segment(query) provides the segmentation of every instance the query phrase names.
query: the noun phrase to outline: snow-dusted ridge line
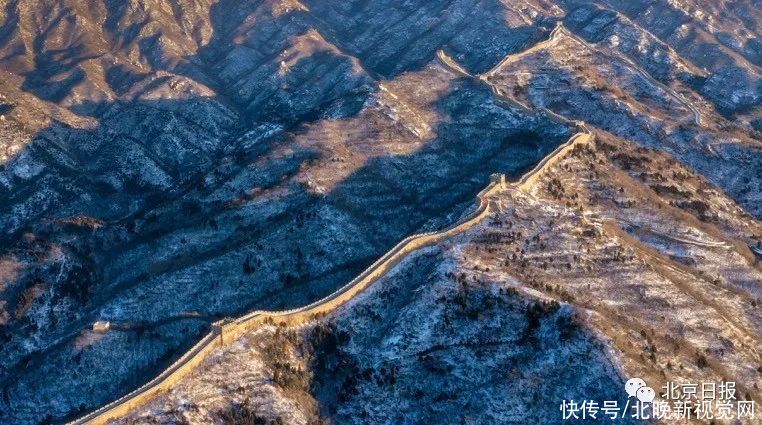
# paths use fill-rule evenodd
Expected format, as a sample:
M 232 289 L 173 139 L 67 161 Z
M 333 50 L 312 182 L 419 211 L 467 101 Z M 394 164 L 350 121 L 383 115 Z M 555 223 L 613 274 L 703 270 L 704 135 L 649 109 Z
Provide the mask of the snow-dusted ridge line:
M 425 247 L 431 246 L 451 237 L 464 232 L 478 223 L 490 213 L 489 195 L 503 189 L 524 190 L 531 187 L 539 174 L 556 162 L 578 144 L 589 142 L 593 136 L 583 122 L 576 122 L 581 132 L 574 135 L 565 143 L 559 146 L 516 182 L 506 184 L 504 175 L 493 175 L 491 183 L 476 195 L 480 205 L 472 214 L 441 231 L 426 232 L 412 235 L 404 239 L 348 283 L 324 298 L 302 307 L 283 311 L 267 311 L 257 310 L 236 319 L 224 319 L 213 324 L 211 332 L 205 336 L 179 359 L 146 384 L 118 399 L 70 423 L 71 425 L 92 424 L 105 424 L 109 421 L 116 419 L 143 405 L 159 393 L 169 390 L 181 379 L 190 373 L 216 349 L 234 341 L 244 334 L 265 323 L 272 323 L 292 325 L 302 324 L 313 320 L 318 316 L 334 310 L 361 292 L 384 275 L 411 253 Z
M 614 51 L 613 55 L 617 58 L 623 61 L 637 72 L 651 84 L 661 89 L 673 97 L 673 99 L 687 108 L 693 115 L 693 120 L 696 125 L 702 126 L 702 115 L 698 108 L 682 95 L 672 88 L 656 79 L 633 60 L 622 52 Z M 559 32 L 570 37 L 591 51 L 596 52 L 601 52 L 598 48 L 562 26 L 559 26 Z
M 443 52 L 437 52 L 438 59 L 444 64 L 457 73 L 480 79 L 488 83 L 494 93 L 499 97 L 517 105 L 522 109 L 530 111 L 531 107 L 517 100 L 503 95 L 490 83 L 489 79 L 499 74 L 500 70 L 512 63 L 532 53 L 557 44 L 561 36 L 569 37 L 592 52 L 597 52 L 623 61 L 651 84 L 661 89 L 689 110 L 693 116 L 694 123 L 699 126 L 703 125 L 701 111 L 689 100 L 683 95 L 667 85 L 659 81 L 624 53 L 614 50 L 610 53 L 604 52 L 597 46 L 591 44 L 565 27 L 562 21 L 558 21 L 547 40 L 539 42 L 523 51 L 508 55 L 490 70 L 480 75 L 476 76 L 469 74 Z

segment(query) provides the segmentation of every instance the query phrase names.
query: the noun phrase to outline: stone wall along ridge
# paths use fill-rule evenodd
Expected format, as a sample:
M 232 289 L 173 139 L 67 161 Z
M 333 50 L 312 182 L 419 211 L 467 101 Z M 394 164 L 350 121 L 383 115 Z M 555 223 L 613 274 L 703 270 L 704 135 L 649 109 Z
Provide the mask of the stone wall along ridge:
M 160 393 L 169 390 L 180 380 L 191 372 L 216 349 L 234 341 L 244 334 L 266 323 L 293 325 L 299 325 L 313 321 L 318 316 L 329 313 L 350 300 L 384 275 L 411 253 L 422 248 L 434 245 L 469 229 L 486 217 L 490 211 L 489 197 L 493 193 L 505 188 L 501 178 L 491 183 L 477 194 L 479 205 L 473 213 L 441 231 L 433 231 L 411 235 L 401 241 L 352 280 L 329 295 L 305 306 L 283 311 L 270 311 L 256 310 L 236 319 L 225 319 L 214 323 L 211 331 L 179 359 L 146 384 L 118 399 L 70 423 L 74 425 L 88 424 L 99 425 L 118 418 L 143 405 Z M 582 132 L 574 135 L 565 143 L 558 147 L 515 183 L 509 183 L 508 188 L 522 190 L 532 185 L 539 174 L 550 166 L 572 149 L 577 143 L 588 143 L 592 135 L 583 122 L 575 122 Z

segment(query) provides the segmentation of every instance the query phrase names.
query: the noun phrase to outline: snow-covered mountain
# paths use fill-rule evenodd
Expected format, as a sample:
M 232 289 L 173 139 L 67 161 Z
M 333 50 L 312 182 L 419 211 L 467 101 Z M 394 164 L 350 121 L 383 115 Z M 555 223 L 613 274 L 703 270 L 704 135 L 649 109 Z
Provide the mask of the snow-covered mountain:
M 109 402 L 148 381 L 207 332 L 212 321 L 262 308 L 276 309 L 307 304 L 342 286 L 408 234 L 443 228 L 467 212 L 493 172 L 517 178 L 579 130 L 576 121 L 585 121 L 600 140 L 613 140 L 614 152 L 599 143 L 589 174 L 554 168 L 536 189 L 555 192 L 561 206 L 609 216 L 624 232 L 672 262 L 690 268 L 696 279 L 718 279 L 729 292 L 715 301 L 702 289 L 685 289 L 695 313 L 722 305 L 721 318 L 736 317 L 748 334 L 720 352 L 707 338 L 708 329 L 680 332 L 713 364 L 743 376 L 756 360 L 744 350 L 759 348 L 759 263 L 752 252 L 762 240 L 758 219 L 762 216 L 762 12 L 754 0 L 613 1 L 385 0 L 7 0 L 0 9 L 0 423 L 64 422 Z M 458 398 L 471 384 L 506 392 L 505 380 L 540 380 L 546 389 L 554 374 L 534 375 L 550 357 L 577 364 L 605 358 L 615 366 L 598 365 L 591 376 L 618 386 L 616 371 L 631 371 L 624 348 L 594 320 L 543 359 L 532 355 L 566 328 L 553 325 L 594 307 L 556 295 L 507 291 L 509 282 L 528 284 L 536 277 L 513 270 L 520 260 L 530 269 L 548 261 L 528 248 L 490 265 L 495 282 L 479 286 L 474 303 L 490 302 L 486 322 L 389 322 L 403 314 L 423 315 L 437 296 L 442 310 L 460 308 L 463 289 L 444 278 L 467 273 L 475 258 L 449 245 L 421 265 L 407 264 L 416 279 L 385 284 L 421 289 L 403 300 L 375 308 L 379 323 L 355 328 L 377 291 L 315 326 L 355 332 L 345 354 L 358 369 L 392 362 L 407 373 L 399 381 L 441 385 L 438 369 L 459 360 L 457 380 L 440 402 L 471 401 L 463 414 L 481 423 L 510 421 L 510 408 L 544 412 L 531 398 L 515 405 Z M 446 421 L 446 412 L 422 413 L 437 393 L 389 393 L 360 385 L 344 399 L 329 398 L 339 384 L 318 368 L 305 378 L 304 398 L 287 399 L 318 416 L 342 422 L 396 422 L 374 407 L 383 400 L 429 421 Z M 514 341 L 528 320 L 542 330 L 507 353 L 498 343 L 477 357 L 394 357 L 404 352 L 461 343 L 498 325 L 514 323 L 493 338 Z M 557 227 L 548 199 L 506 197 L 501 214 L 538 218 L 521 232 L 535 234 L 541 225 L 558 239 L 580 237 L 574 229 Z M 570 265 L 602 299 L 618 297 L 614 283 L 599 281 L 594 266 Z M 709 233 L 730 249 L 690 244 L 700 232 Z M 493 377 L 495 367 L 520 358 L 519 373 Z M 560 304 L 534 318 L 531 308 L 544 296 Z M 547 285 L 581 291 L 563 275 L 546 276 Z M 336 360 L 317 352 L 300 360 L 307 368 Z M 669 229 L 642 230 L 643 222 L 656 213 Z M 489 243 L 475 236 L 462 250 L 490 250 Z M 639 271 L 646 295 L 657 277 Z M 643 320 L 658 308 L 648 303 L 633 319 Z M 95 321 L 110 321 L 107 333 L 92 332 Z M 595 182 L 615 190 L 570 188 Z M 214 407 L 222 409 L 235 398 L 219 397 Z M 760 377 L 741 380 L 751 392 Z M 377 339 L 378 325 L 388 330 L 388 340 Z M 644 181 L 624 184 L 623 176 Z

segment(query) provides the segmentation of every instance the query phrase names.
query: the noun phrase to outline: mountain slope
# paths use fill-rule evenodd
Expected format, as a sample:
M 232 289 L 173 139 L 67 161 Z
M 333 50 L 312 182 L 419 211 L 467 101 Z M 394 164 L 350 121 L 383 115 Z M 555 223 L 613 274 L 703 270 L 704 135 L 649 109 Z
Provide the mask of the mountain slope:
M 759 13 L 752 1 L 617 2 L 457 0 L 444 1 L 168 0 L 137 1 L 11 0 L 0 8 L 0 343 L 0 419 L 23 424 L 70 418 L 114 399 L 146 381 L 204 333 L 212 321 L 256 309 L 303 305 L 342 285 L 400 239 L 413 232 L 443 227 L 459 217 L 493 171 L 518 176 L 569 136 L 574 120 L 583 120 L 630 142 L 669 154 L 704 177 L 755 218 L 761 214 Z M 715 205 L 705 206 L 694 198 L 673 200 L 676 208 L 714 218 Z M 95 320 L 111 320 L 115 329 L 103 335 L 90 331 Z
M 748 247 L 762 241 L 762 223 L 750 217 L 703 178 L 685 168 L 668 155 L 644 149 L 608 134 L 598 132 L 592 145 L 580 145 L 523 188 L 494 193 L 492 216 L 465 234 L 413 254 L 362 294 L 314 324 L 298 327 L 265 326 L 220 349 L 173 389 L 117 423 L 142 423 L 146 421 L 204 423 L 220 418 L 249 417 L 292 424 L 317 423 L 321 420 L 349 423 L 444 422 L 505 423 L 532 417 L 543 423 L 563 423 L 558 407 L 562 400 L 624 400 L 623 382 L 637 375 L 659 390 L 668 382 L 737 382 L 739 400 L 759 400 L 760 297 L 762 270 Z

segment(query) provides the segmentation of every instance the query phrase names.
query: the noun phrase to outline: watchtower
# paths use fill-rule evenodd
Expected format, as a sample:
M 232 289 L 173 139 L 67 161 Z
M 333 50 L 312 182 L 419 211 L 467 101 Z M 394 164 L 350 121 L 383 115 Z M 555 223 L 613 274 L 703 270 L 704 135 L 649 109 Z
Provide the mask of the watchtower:
M 211 329 L 213 334 L 219 335 L 220 341 L 220 346 L 224 345 L 225 340 L 224 339 L 224 330 L 225 326 L 233 322 L 233 319 L 229 317 L 226 317 L 222 319 L 211 324 Z
M 109 331 L 111 325 L 109 321 L 97 321 L 93 324 L 92 329 L 93 331 L 99 333 L 105 333 Z
M 500 185 L 502 187 L 504 187 L 506 183 L 506 179 L 505 174 L 501 173 L 492 173 L 490 177 L 490 182 Z

